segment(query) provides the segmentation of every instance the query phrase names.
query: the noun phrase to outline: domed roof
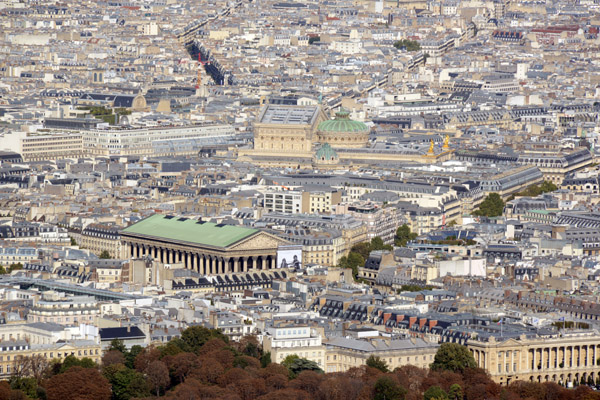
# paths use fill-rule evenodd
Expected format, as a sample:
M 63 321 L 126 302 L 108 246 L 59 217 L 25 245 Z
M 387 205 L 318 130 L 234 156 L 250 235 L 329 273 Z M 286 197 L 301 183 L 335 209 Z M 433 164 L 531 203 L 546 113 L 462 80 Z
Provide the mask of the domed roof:
M 356 121 L 349 119 L 349 112 L 343 110 L 337 112 L 334 119 L 321 122 L 318 127 L 318 130 L 324 132 L 366 132 L 370 129 L 362 122 Z
M 316 151 L 315 155 L 315 159 L 325 161 L 333 161 L 338 159 L 338 156 L 334 149 L 327 143 L 325 143 Z

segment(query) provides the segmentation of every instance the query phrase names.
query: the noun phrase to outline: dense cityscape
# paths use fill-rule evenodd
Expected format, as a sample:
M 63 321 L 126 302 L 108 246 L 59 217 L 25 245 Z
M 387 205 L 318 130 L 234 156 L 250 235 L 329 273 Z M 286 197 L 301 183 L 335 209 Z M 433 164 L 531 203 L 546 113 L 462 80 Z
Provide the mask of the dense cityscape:
M 338 0 L 334 1 L 258 0 L 0 0 L 0 400 L 240 399 L 515 400 L 600 399 L 600 84 L 600 4 L 595 0 Z

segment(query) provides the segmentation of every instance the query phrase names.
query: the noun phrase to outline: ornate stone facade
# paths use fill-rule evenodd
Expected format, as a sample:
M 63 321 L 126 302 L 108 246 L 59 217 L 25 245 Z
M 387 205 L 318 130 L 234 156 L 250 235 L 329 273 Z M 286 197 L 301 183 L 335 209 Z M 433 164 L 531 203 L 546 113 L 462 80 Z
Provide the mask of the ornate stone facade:
M 541 382 L 550 381 L 569 386 L 584 379 L 586 383 L 590 376 L 595 381 L 600 372 L 600 366 L 596 363 L 600 356 L 600 336 L 594 332 L 587 332 L 549 336 L 545 338 L 535 337 L 529 337 L 509 338 L 502 341 L 492 337 L 487 341 L 468 341 L 467 346 L 473 354 L 478 366 L 487 370 L 495 381 L 501 384 L 509 384 L 514 380 Z

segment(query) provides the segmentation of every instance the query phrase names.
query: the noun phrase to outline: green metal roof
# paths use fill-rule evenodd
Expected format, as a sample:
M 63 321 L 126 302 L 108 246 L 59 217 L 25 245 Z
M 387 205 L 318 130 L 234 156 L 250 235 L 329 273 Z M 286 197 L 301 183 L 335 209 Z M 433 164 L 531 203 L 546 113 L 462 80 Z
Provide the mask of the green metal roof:
M 230 225 L 219 225 L 208 222 L 200 222 L 196 220 L 155 214 L 124 229 L 122 232 L 126 234 L 138 234 L 159 239 L 173 240 L 214 247 L 227 247 L 258 232 L 259 230 Z
M 318 130 L 324 132 L 366 132 L 370 129 L 362 122 L 349 119 L 349 113 L 346 111 L 338 111 L 336 115 L 335 119 L 321 122 L 318 127 Z
M 338 156 L 334 149 L 327 143 L 325 143 L 318 149 L 314 157 L 318 160 L 332 161 L 338 159 Z

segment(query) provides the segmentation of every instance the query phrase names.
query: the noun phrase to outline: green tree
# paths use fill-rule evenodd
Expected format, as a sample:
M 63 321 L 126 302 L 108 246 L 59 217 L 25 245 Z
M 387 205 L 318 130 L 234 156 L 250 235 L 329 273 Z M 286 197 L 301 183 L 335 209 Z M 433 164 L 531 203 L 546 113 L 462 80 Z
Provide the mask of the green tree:
M 143 347 L 139 345 L 134 345 L 129 351 L 124 354 L 125 360 L 125 366 L 129 368 L 133 369 L 135 368 L 134 363 L 137 356 L 143 351 Z
M 77 246 L 77 244 L 76 240 L 72 237 L 70 237 L 71 246 Z
M 423 395 L 424 400 L 448 400 L 448 396 L 447 394 L 441 387 L 437 386 L 431 386 L 425 391 L 424 396 Z
M 375 392 L 374 400 L 402 400 L 405 398 L 407 391 L 401 386 L 391 377 L 386 375 L 381 377 L 377 379 L 374 386 Z
M 191 352 L 192 350 L 189 345 L 180 338 L 173 338 L 165 345 L 158 347 L 161 353 L 161 357 L 169 356 L 173 356 L 183 352 Z
M 19 390 L 26 394 L 30 398 L 34 399 L 38 398 L 37 391 L 38 393 L 38 386 L 37 382 L 35 378 L 29 377 L 16 377 L 14 376 L 9 379 L 10 388 L 13 390 Z
M 357 279 L 358 275 L 358 268 L 364 266 L 365 264 L 365 260 L 360 254 L 351 252 L 348 257 L 348 263 L 349 267 L 352 269 L 354 279 Z
M 474 368 L 477 366 L 474 358 L 471 352 L 465 346 L 455 343 L 442 343 L 435 356 L 434 361 L 431 365 L 431 369 L 436 370 L 447 370 L 455 372 L 462 372 L 468 368 Z
M 126 346 L 125 345 L 123 341 L 119 339 L 113 339 L 110 344 L 108 349 L 106 350 L 107 352 L 113 350 L 118 351 L 124 354 L 127 352 Z
M 91 358 L 85 357 L 80 359 L 73 355 L 68 355 L 63 361 L 60 368 L 59 373 L 64 373 L 70 368 L 77 366 L 84 368 L 97 368 L 98 366 Z
M 371 245 L 367 242 L 363 242 L 355 245 L 351 248 L 350 254 L 355 253 L 359 254 L 362 258 L 364 261 L 368 258 L 371 251 Z
M 494 217 L 501 216 L 503 212 L 504 207 L 504 203 L 502 199 L 498 193 L 490 193 L 484 200 L 480 205 L 479 209 L 472 214 L 480 216 Z
M 402 48 L 406 48 L 406 51 L 411 52 L 420 50 L 421 48 L 420 44 L 416 41 L 405 39 L 397 41 L 392 45 L 398 49 Z
M 10 273 L 17 270 L 22 270 L 23 268 L 23 264 L 21 263 L 14 263 L 10 265 L 8 269 L 8 273 Z
M 389 370 L 386 362 L 378 356 L 376 356 L 370 355 L 366 361 L 366 365 L 370 367 L 375 368 L 385 373 L 389 372 Z
M 110 254 L 107 250 L 103 250 L 99 256 L 100 259 L 111 259 L 111 255 Z
M 181 340 L 194 352 L 200 349 L 205 343 L 211 339 L 215 338 L 223 340 L 226 343 L 228 343 L 228 339 L 220 330 L 214 329 L 210 329 L 205 327 L 199 326 L 192 326 L 183 331 L 181 336 Z
M 296 354 L 291 354 L 287 356 L 284 359 L 281 364 L 287 368 L 289 368 L 292 364 L 292 363 L 301 358 Z
M 323 371 L 316 362 L 309 360 L 305 358 L 301 358 L 295 354 L 291 354 L 286 357 L 282 363 L 288 370 L 291 378 L 295 378 L 303 371 L 312 371 L 316 372 L 323 373 Z
M 150 396 L 150 389 L 143 374 L 130 368 L 126 368 L 122 364 L 117 366 L 117 371 L 111 375 L 109 379 L 112 389 L 114 400 L 128 400 L 135 397 L 138 398 Z
M 5 266 L 1 266 L 0 264 L 0 274 L 6 274 L 8 273 L 4 267 Z
M 416 239 L 418 235 L 415 233 L 411 232 L 410 227 L 406 224 L 404 224 L 398 228 L 396 232 L 395 242 L 396 246 L 404 247 L 407 245 L 408 241 L 411 241 Z
M 544 181 L 540 186 L 542 193 L 547 193 L 556 191 L 558 188 L 555 184 L 550 181 Z
M 378 236 L 373 238 L 372 237 L 370 244 L 371 251 L 382 250 L 393 250 L 393 246 L 384 244 L 383 240 L 379 237 Z
M 449 389 L 448 396 L 449 400 L 459 400 L 463 399 L 463 392 L 462 387 L 458 384 L 452 384 Z
M 311 36 L 313 37 L 309 37 L 309 42 L 308 40 L 309 45 L 311 45 L 316 42 L 319 42 L 320 41 L 320 37 L 318 36 Z
M 271 358 L 271 353 L 269 352 L 265 352 L 260 359 L 261 365 L 262 368 L 266 368 L 268 365 L 272 363 Z

